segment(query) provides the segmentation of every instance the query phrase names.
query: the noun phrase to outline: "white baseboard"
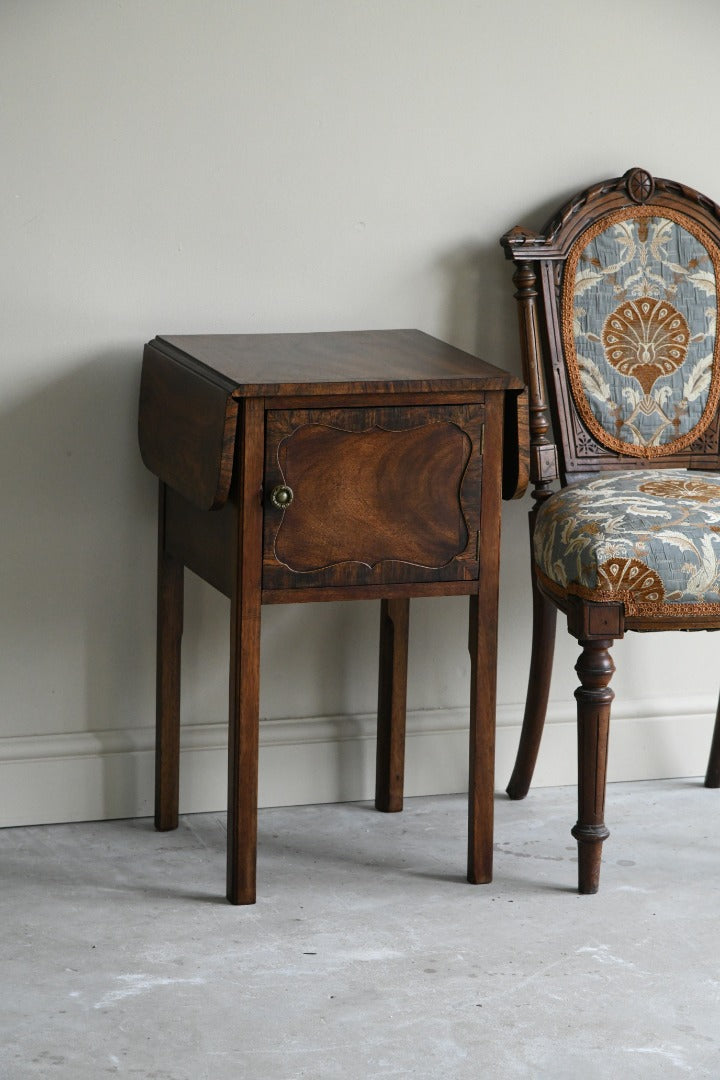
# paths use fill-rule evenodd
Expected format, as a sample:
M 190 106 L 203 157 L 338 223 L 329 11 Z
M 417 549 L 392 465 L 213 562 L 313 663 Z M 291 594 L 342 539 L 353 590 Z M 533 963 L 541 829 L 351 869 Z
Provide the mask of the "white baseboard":
M 154 734 L 148 727 L 120 731 L 0 738 L 0 825 L 6 826 L 143 816 L 153 814 Z M 371 799 L 374 794 L 375 719 L 369 714 L 354 716 L 272 720 L 261 722 L 260 806 L 291 805 Z M 704 773 L 714 717 L 715 702 L 700 696 L 694 698 L 650 700 L 614 705 L 608 779 L 617 781 L 699 775 Z M 411 795 L 463 792 L 467 786 L 467 712 L 466 708 L 409 712 L 407 722 L 405 794 Z M 227 772 L 226 727 L 222 725 L 196 725 L 183 727 L 181 763 L 181 813 L 223 810 Z M 534 782 L 538 787 L 576 783 L 576 741 L 573 703 L 552 703 Z M 498 707 L 496 786 L 502 790 L 510 775 L 519 735 L 523 707 L 518 704 Z

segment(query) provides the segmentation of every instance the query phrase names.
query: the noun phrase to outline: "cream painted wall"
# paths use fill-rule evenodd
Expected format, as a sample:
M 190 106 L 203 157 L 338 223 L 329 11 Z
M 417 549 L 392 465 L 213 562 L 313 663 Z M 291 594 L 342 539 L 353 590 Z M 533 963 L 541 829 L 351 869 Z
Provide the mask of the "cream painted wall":
M 711 0 L 690 0 L 680 19 L 671 0 L 494 3 L 482 0 L 7 0 L 0 6 L 1 201 L 0 528 L 0 816 L 10 823 L 147 813 L 151 805 L 154 636 L 155 483 L 140 464 L 134 432 L 141 346 L 155 332 L 186 333 L 418 327 L 508 368 L 519 368 L 509 273 L 496 240 L 517 221 L 539 226 L 558 200 L 581 186 L 639 164 L 720 198 L 720 148 L 711 122 L 720 84 L 717 60 L 720 8 Z M 266 803 L 362 797 L 371 791 L 377 609 L 362 603 L 264 609 L 262 799 Z M 699 773 L 703 769 L 720 666 L 713 636 L 631 637 L 618 646 L 612 773 L 615 778 Z M 412 622 L 408 791 L 458 790 L 464 786 L 468 680 L 464 600 L 416 601 Z M 185 653 L 183 808 L 217 808 L 224 804 L 228 604 L 194 579 L 188 581 Z M 529 651 L 525 502 L 505 510 L 499 676 L 499 787 L 506 779 L 517 736 Z M 573 667 L 577 649 L 562 631 L 540 782 L 574 782 Z

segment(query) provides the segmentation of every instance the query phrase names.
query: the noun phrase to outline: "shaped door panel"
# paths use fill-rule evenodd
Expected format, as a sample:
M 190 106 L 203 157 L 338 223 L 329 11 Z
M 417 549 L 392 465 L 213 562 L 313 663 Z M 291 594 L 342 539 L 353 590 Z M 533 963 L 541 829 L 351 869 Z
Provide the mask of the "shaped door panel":
M 270 411 L 267 415 L 266 438 L 264 556 L 264 588 L 278 588 L 472 579 L 477 576 L 477 538 L 479 529 L 483 405 Z

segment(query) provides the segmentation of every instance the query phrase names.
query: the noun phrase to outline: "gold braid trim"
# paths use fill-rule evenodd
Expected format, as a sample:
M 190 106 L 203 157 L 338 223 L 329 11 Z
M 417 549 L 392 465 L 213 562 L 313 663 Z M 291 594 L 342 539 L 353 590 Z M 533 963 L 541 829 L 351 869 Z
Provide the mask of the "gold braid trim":
M 612 225 L 621 221 L 652 217 L 665 218 L 681 226 L 703 245 L 711 259 L 715 273 L 717 305 L 719 300 L 720 270 L 720 251 L 714 241 L 706 231 L 681 213 L 656 204 L 618 210 L 594 223 L 576 240 L 568 257 L 563 278 L 561 305 L 561 331 L 567 371 L 575 404 L 584 424 L 600 445 L 622 454 L 647 459 L 669 456 L 686 448 L 704 433 L 714 416 L 720 400 L 720 334 L 716 331 L 713 358 L 712 376 L 705 408 L 699 421 L 692 429 L 675 439 L 659 446 L 641 446 L 620 440 L 602 427 L 591 410 L 581 381 L 573 328 L 576 269 L 580 258 L 590 242 Z
M 561 600 L 571 595 L 596 603 L 623 603 L 626 617 L 660 618 L 670 616 L 694 616 L 705 615 L 715 617 L 720 623 L 720 603 L 711 603 L 706 601 L 678 603 L 663 602 L 653 603 L 633 600 L 632 590 L 619 590 L 615 592 L 591 588 L 573 583 L 564 588 L 551 579 L 535 563 L 534 568 L 540 583 L 545 591 Z

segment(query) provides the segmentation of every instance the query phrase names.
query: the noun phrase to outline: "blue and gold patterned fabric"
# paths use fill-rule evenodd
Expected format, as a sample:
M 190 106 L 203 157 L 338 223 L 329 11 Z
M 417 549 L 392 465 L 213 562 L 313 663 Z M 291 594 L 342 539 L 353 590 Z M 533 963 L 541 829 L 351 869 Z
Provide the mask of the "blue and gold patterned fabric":
M 550 497 L 539 509 L 534 536 L 534 556 L 540 579 L 551 592 L 576 595 L 598 602 L 623 601 L 627 615 L 683 614 L 686 609 L 697 613 L 699 606 L 720 610 L 720 474 L 678 469 L 635 469 L 610 473 L 570 485 Z
M 660 215 L 646 206 L 608 216 L 581 235 L 570 254 L 563 281 L 561 329 L 570 385 L 576 406 L 589 432 L 604 447 L 637 457 L 652 458 L 684 449 L 704 432 L 720 402 L 720 343 L 716 335 L 720 252 L 710 236 L 686 216 L 667 210 Z

